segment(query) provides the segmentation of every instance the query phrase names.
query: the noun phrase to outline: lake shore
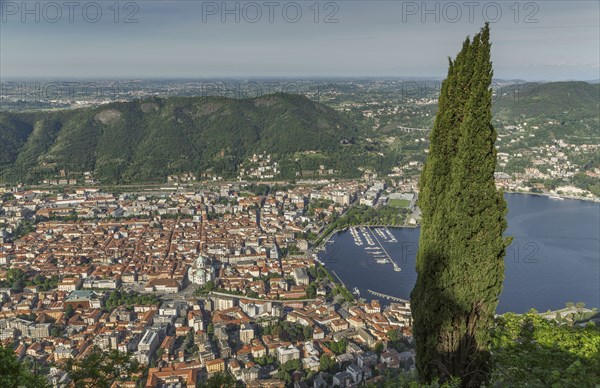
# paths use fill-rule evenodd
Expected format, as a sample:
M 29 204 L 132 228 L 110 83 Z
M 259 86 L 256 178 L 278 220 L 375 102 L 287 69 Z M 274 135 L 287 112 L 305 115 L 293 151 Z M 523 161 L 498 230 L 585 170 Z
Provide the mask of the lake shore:
M 595 197 L 593 198 L 586 197 L 572 196 L 561 194 L 547 193 L 541 192 L 543 193 L 538 193 L 522 191 L 504 191 L 505 194 L 517 194 L 537 196 L 546 197 L 556 199 L 555 197 L 559 197 L 561 199 L 579 200 L 588 202 L 592 202 L 596 203 L 600 202 L 600 198 Z
M 525 313 L 532 308 L 542 311 L 562 309 L 567 300 L 582 301 L 590 307 L 597 307 L 598 282 L 597 278 L 600 273 L 598 251 L 598 203 L 591 201 L 565 201 L 545 199 L 538 193 L 517 193 L 529 195 L 507 195 L 508 211 L 507 217 L 508 225 L 507 234 L 515 237 L 505 256 L 505 284 L 497 311 L 500 315 L 505 312 Z M 373 255 L 364 250 L 365 245 L 357 246 L 350 233 L 344 228 L 333 230 L 324 241 L 323 249 L 315 253 L 320 263 L 336 273 L 350 289 L 359 288 L 361 297 L 370 298 L 369 289 L 388 295 L 408 299 L 416 278 L 415 263 L 419 237 L 418 229 L 413 226 L 388 226 L 399 244 L 386 244 L 385 249 L 403 267 L 401 272 L 392 271 L 392 267 L 375 263 Z
M 420 223 L 415 224 L 393 225 L 370 225 L 366 224 L 347 226 L 349 227 L 335 229 L 329 232 L 320 242 L 313 247 L 315 250 L 323 246 L 337 234 L 346 230 L 351 227 L 380 227 L 404 229 L 413 229 L 420 228 Z M 543 197 L 554 199 L 553 197 L 560 197 L 560 200 L 577 200 L 595 203 L 600 203 L 600 198 L 592 198 L 571 196 L 548 193 L 538 193 L 519 191 L 504 191 L 504 194 L 516 194 Z

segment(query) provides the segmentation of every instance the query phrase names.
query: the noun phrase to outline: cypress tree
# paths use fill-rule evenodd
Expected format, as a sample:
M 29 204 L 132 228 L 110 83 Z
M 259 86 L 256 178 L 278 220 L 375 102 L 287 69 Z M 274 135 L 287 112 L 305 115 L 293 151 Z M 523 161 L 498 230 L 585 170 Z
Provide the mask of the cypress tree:
M 506 206 L 502 194 L 495 187 L 494 174 L 496 159 L 495 141 L 496 133 L 491 123 L 491 92 L 492 66 L 490 58 L 489 28 L 487 24 L 471 41 L 467 39 L 455 60 L 450 62 L 447 79 L 442 84 L 437 115 L 431 135 L 430 150 L 420 183 L 419 204 L 422 210 L 420 245 L 417 260 L 417 282 L 411 296 L 414 330 L 417 348 L 417 368 L 422 382 L 429 382 L 436 377 L 444 381 L 458 376 L 464 386 L 479 386 L 487 381 L 490 369 L 489 334 L 503 279 L 503 259 L 508 240 L 504 238 Z

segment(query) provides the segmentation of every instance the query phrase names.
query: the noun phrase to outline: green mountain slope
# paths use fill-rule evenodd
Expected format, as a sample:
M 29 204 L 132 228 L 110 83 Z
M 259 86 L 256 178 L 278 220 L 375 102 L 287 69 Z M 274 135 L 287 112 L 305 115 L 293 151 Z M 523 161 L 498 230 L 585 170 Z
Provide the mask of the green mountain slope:
M 265 151 L 273 155 L 283 173 L 281 179 L 313 178 L 320 166 L 333 170 L 338 177 L 356 177 L 361 175 L 359 168 L 371 169 L 385 175 L 395 166 L 424 158 L 423 145 L 414 141 L 424 135 L 420 133 L 402 133 L 396 126 L 432 127 L 435 106 L 411 107 L 417 112 L 426 111 L 427 116 L 416 114 L 410 117 L 422 117 L 425 122 L 411 123 L 405 114 L 382 117 L 382 131 L 371 131 L 372 123 L 361 116 L 341 113 L 301 96 L 284 94 L 277 94 L 253 99 L 240 100 L 217 97 L 175 97 L 109 104 L 91 108 L 54 111 L 33 111 L 26 113 L 0 113 L 0 181 L 37 182 L 46 177 L 55 177 L 62 168 L 69 177 L 77 177 L 89 170 L 104 183 L 163 181 L 167 175 L 189 171 L 197 174 L 208 171 L 227 177 L 236 176 L 238 166 L 254 153 Z M 526 139 L 528 147 L 544 144 L 553 139 L 562 139 L 575 144 L 595 142 L 600 126 L 600 85 L 581 82 L 555 82 L 543 84 L 535 83 L 500 87 L 493 99 L 494 123 L 500 134 L 512 131 L 504 128 L 525 122 L 536 137 Z M 396 142 L 388 143 L 388 136 L 397 136 Z M 340 145 L 342 139 L 348 139 L 350 144 Z
M 339 152 L 342 148 L 340 141 L 356 136 L 356 129 L 345 117 L 332 109 L 301 96 L 278 94 L 247 100 L 238 100 L 214 97 L 171 98 L 109 104 L 98 107 L 55 112 L 7 113 L 0 114 L 0 166 L 4 166 L 4 179 L 34 181 L 63 169 L 72 176 L 91 170 L 105 182 L 124 182 L 162 180 L 169 174 L 191 171 L 196 172 L 211 170 L 220 175 L 233 176 L 239 163 L 252 154 L 264 151 L 283 157 L 299 152 L 313 150 L 325 153 Z
M 583 82 L 554 82 L 541 84 L 533 83 L 520 85 L 516 88 L 500 88 L 500 94 L 496 95 L 493 104 L 495 115 L 495 119 L 506 124 L 528 121 L 530 125 L 543 125 L 551 121 L 558 125 L 544 129 L 547 138 L 586 137 L 597 136 L 600 120 L 599 114 L 600 108 L 600 85 Z
M 578 82 L 573 81 L 569 82 L 535 83 L 522 84 L 515 87 L 500 88 L 500 91 L 505 95 L 499 96 L 494 100 L 495 108 L 500 109 L 509 109 L 514 114 L 533 115 L 546 114 L 552 112 L 563 112 L 569 110 L 576 110 L 588 114 L 595 107 L 597 108 L 600 101 L 600 84 L 592 84 L 585 82 Z

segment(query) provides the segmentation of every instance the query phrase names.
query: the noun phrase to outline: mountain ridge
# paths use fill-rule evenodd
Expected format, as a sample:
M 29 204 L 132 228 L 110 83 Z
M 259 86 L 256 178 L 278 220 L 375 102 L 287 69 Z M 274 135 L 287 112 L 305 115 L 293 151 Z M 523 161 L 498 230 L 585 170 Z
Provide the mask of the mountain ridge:
M 222 97 L 185 97 L 153 98 L 139 101 L 117 102 L 94 107 L 52 112 L 0 113 L 0 165 L 5 165 L 6 177 L 31 180 L 54 174 L 64 169 L 69 173 L 79 174 L 91 170 L 101 179 L 116 183 L 164 179 L 168 174 L 213 170 L 216 174 L 233 175 L 241 161 L 254 153 L 263 152 L 286 155 L 311 150 L 329 152 L 340 148 L 340 142 L 356 135 L 356 127 L 339 112 L 302 96 L 279 93 L 250 99 L 239 100 Z

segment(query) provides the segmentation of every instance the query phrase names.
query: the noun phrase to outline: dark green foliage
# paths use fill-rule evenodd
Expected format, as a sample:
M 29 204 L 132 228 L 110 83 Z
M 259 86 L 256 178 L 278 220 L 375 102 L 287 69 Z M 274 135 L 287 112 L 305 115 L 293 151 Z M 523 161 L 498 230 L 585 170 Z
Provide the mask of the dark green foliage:
M 591 137 L 597 137 L 597 130 L 600 119 L 598 112 L 600 104 L 600 84 L 570 81 L 569 82 L 535 83 L 518 84 L 501 88 L 493 100 L 495 119 L 510 124 L 526 119 L 531 124 L 544 123 L 550 120 L 557 121 L 559 125 L 547 127 L 547 131 L 540 134 L 542 138 L 547 139 L 568 137 L 572 141 L 576 141 L 579 137 L 584 142 Z
M 296 370 L 300 370 L 302 369 L 301 365 L 300 360 L 292 360 L 280 365 L 279 370 L 285 372 L 292 372 Z
M 18 292 L 22 291 L 26 284 L 28 278 L 26 273 L 22 269 L 18 268 L 9 268 L 6 273 L 6 280 L 0 280 L 0 287 L 4 288 L 5 287 L 10 287 L 14 291 Z
M 326 372 L 331 371 L 335 368 L 336 364 L 336 362 L 330 357 L 326 354 L 322 354 L 319 359 L 320 363 L 320 370 Z
M 272 355 L 266 355 L 262 357 L 254 358 L 253 360 L 255 363 L 260 365 L 263 366 L 274 364 L 275 364 L 277 360 L 276 356 Z
M 509 313 L 498 317 L 497 324 L 492 333 L 492 345 L 494 366 L 493 382 L 500 386 L 544 386 L 577 387 L 594 387 L 600 380 L 600 331 L 597 326 L 591 325 L 584 327 L 561 325 L 532 312 L 522 315 Z
M 140 372 L 142 368 L 137 361 L 128 354 L 114 350 L 106 352 L 102 351 L 98 348 L 94 347 L 91 352 L 83 358 L 78 360 L 72 359 L 68 359 L 64 365 L 64 369 L 70 376 L 76 388 L 85 387 L 110 387 L 113 382 L 119 380 L 122 376 L 126 379 L 131 379 L 133 374 Z
M 372 388 L 400 388 L 398 387 L 407 388 L 457 388 L 461 387 L 460 381 L 456 378 L 451 380 L 440 383 L 438 379 L 434 379 L 431 383 L 419 383 L 417 374 L 414 372 L 406 372 L 400 368 L 398 369 L 387 369 L 382 373 L 383 380 L 376 384 L 366 384 L 365 387 Z
M 400 330 L 390 330 L 387 332 L 388 338 L 389 336 L 388 348 L 393 348 L 401 352 L 405 351 L 409 349 L 409 343 L 404 340 L 402 334 L 398 331 Z
M 399 226 L 403 225 L 407 215 L 411 212 L 407 208 L 399 209 L 397 207 L 388 205 L 380 208 L 375 208 L 365 205 L 358 205 L 351 208 L 337 221 L 337 228 L 343 229 L 343 228 L 355 225 L 378 225 Z
M 28 220 L 22 220 L 18 225 L 14 233 L 14 239 L 18 239 L 36 230 L 35 224 L 32 221 Z
M 130 307 L 136 305 L 158 305 L 159 301 L 156 295 L 152 294 L 141 294 L 137 292 L 131 291 L 128 292 L 120 290 L 113 290 L 110 294 L 106 302 L 105 307 L 107 310 L 111 310 L 119 306 L 125 306 Z
M 59 170 L 65 170 L 69 177 L 81 177 L 84 171 L 91 171 L 106 183 L 118 183 L 132 181 L 163 181 L 167 175 L 185 172 L 203 173 L 209 171 L 221 176 L 232 176 L 237 173 L 238 165 L 254 153 L 268 152 L 280 159 L 292 157 L 294 153 L 311 150 L 327 153 L 340 153 L 345 149 L 339 142 L 355 135 L 356 128 L 341 113 L 298 95 L 276 94 L 245 100 L 239 100 L 214 97 L 171 98 L 108 104 L 98 107 L 55 112 L 13 113 L 0 113 L 0 158 L 1 180 L 37 181 L 44 177 L 54 177 Z M 294 178 L 296 170 L 289 172 Z
M 489 387 L 595 387 L 600 379 L 600 331 L 597 326 L 589 325 L 583 327 L 563 325 L 545 318 L 533 311 L 522 315 L 510 313 L 497 317 L 495 325 L 491 330 L 492 371 Z M 461 382 L 449 381 L 442 385 L 435 382 L 425 385 L 419 384 L 413 374 L 387 375 L 390 371 L 386 371 L 385 381 L 376 387 L 459 387 Z
M 332 341 L 327 343 L 327 347 L 336 354 L 342 354 L 346 352 L 346 350 L 348 343 L 347 339 L 343 338 L 341 340 L 336 342 Z
M 188 331 L 185 338 L 182 346 L 186 355 L 191 355 L 198 351 L 198 349 L 196 345 L 195 344 L 194 335 L 192 331 Z
M 313 282 L 308 285 L 306 289 L 306 297 L 310 299 L 316 298 L 317 294 L 317 287 L 315 283 Z
M 48 278 L 42 275 L 38 274 L 31 279 L 25 282 L 25 286 L 37 286 L 40 291 L 46 291 L 57 288 L 59 281 L 59 275 L 53 275 L 52 277 Z
M 235 378 L 231 374 L 227 373 L 216 373 L 209 378 L 204 382 L 197 383 L 197 387 L 202 388 L 233 388 L 237 386 Z
M 301 342 L 306 341 L 312 339 L 312 329 L 301 325 L 300 324 L 283 321 L 278 321 L 277 323 L 271 326 L 265 327 L 262 331 L 261 335 L 271 335 L 282 340 L 286 342 Z
M 260 184 L 251 183 L 243 187 L 243 189 L 255 195 L 261 196 L 265 196 L 269 194 L 273 194 L 277 191 L 284 191 L 294 186 L 290 185 L 284 185 L 274 184 L 276 185 Z
M 308 272 L 311 278 L 316 280 L 316 283 L 321 283 L 321 281 L 326 280 L 330 281 L 331 282 L 335 282 L 335 280 L 332 275 L 328 272 L 324 266 L 318 263 L 315 263 L 317 264 L 313 267 L 308 268 Z
M 44 377 L 35 374 L 23 363 L 18 361 L 13 350 L 2 346 L 0 346 L 0 386 L 8 388 L 26 387 L 27 388 L 42 388 L 50 386 Z
M 35 320 L 37 317 L 35 313 L 31 313 L 27 314 L 17 314 L 17 316 L 18 318 L 26 320 L 31 322 L 35 321 Z
M 354 297 L 350 291 L 345 287 L 340 284 L 336 284 L 335 288 L 332 291 L 332 296 L 336 297 L 334 296 L 341 295 L 342 299 L 348 302 L 352 302 L 355 300 Z
M 71 304 L 68 304 L 66 308 L 64 314 L 65 319 L 67 320 L 71 319 L 74 315 L 75 314 L 75 310 Z
M 23 120 L 22 117 L 6 113 L 0 113 L 0 166 L 12 163 L 16 160 L 20 149 L 21 150 L 26 142 L 29 135 L 32 131 L 31 123 Z
M 504 238 L 506 206 L 501 193 L 495 189 L 494 174 L 496 162 L 495 140 L 496 133 L 491 123 L 491 89 L 492 71 L 490 57 L 489 29 L 488 25 L 470 41 L 466 40 L 461 51 L 450 65 L 447 79 L 443 83 L 439 108 L 431 138 L 431 149 L 421 178 L 419 204 L 422 210 L 422 225 L 417 263 L 418 280 L 411 296 L 417 352 L 417 366 L 422 382 L 430 382 L 437 378 L 445 381 L 458 376 L 464 386 L 478 386 L 488 381 L 490 368 L 489 333 L 503 280 L 503 258 L 508 241 Z
M 591 191 L 595 195 L 600 197 L 600 181 L 596 178 L 586 175 L 582 173 L 577 173 L 573 178 L 573 184 L 577 187 L 587 190 Z
M 334 231 L 343 229 L 350 226 L 363 225 L 375 225 L 398 226 L 403 226 L 407 216 L 411 211 L 407 208 L 403 208 L 399 209 L 395 206 L 387 205 L 380 208 L 375 208 L 365 205 L 355 205 L 348 209 L 342 217 L 337 218 L 335 213 L 331 218 L 329 226 L 325 230 L 320 237 L 315 240 L 313 244 L 318 245 Z M 310 234 L 305 237 L 310 240 Z
M 65 333 L 64 326 L 60 325 L 60 326 L 53 325 L 50 330 L 50 335 L 53 337 L 62 337 Z
M 291 374 L 297 370 L 302 370 L 302 366 L 300 360 L 291 360 L 279 366 L 279 370 L 275 377 L 283 380 L 288 384 L 292 382 L 292 378 Z

